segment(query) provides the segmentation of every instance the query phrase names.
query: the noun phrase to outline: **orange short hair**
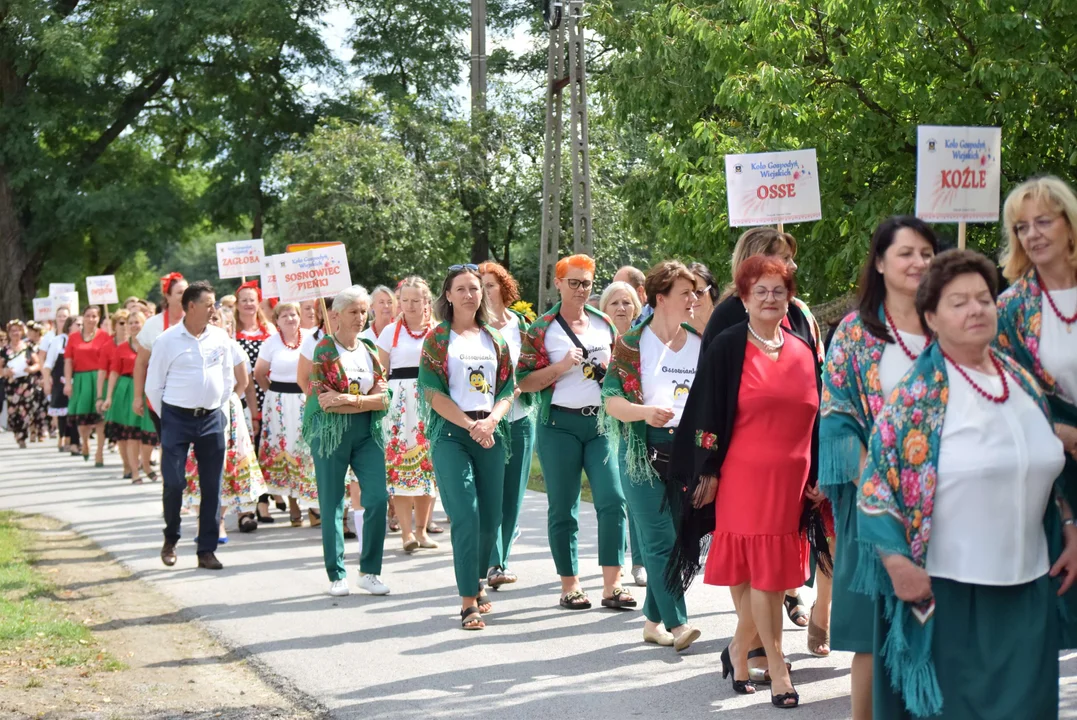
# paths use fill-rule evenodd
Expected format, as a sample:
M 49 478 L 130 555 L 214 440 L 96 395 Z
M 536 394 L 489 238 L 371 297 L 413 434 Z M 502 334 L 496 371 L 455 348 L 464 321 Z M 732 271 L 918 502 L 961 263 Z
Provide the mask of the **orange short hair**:
M 594 274 L 596 267 L 595 261 L 591 257 L 584 254 L 577 254 L 562 258 L 556 263 L 555 270 L 555 277 L 562 280 L 567 274 L 570 267 L 580 269 Z
M 520 299 L 520 295 L 517 281 L 513 277 L 503 266 L 495 262 L 484 262 L 479 265 L 479 270 L 480 274 L 489 274 L 493 275 L 499 285 L 502 301 L 508 307 Z
M 783 261 L 773 257 L 764 255 L 755 255 L 742 262 L 738 268 L 734 279 L 739 297 L 743 300 L 747 298 L 751 291 L 752 286 L 763 277 L 770 275 L 776 275 L 782 279 L 790 297 L 795 295 L 796 287 L 794 275 L 790 267 Z

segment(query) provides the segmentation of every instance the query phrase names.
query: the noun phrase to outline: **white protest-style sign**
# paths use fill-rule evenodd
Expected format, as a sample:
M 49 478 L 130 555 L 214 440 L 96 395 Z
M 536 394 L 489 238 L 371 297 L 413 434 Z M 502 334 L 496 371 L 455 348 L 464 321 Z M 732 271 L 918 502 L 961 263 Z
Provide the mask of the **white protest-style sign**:
M 352 285 L 345 245 L 337 245 L 291 253 L 276 255 L 276 277 L 281 302 L 299 302 L 333 296 Z
M 822 216 L 816 150 L 802 150 L 725 156 L 730 227 L 766 225 L 820 220 Z
M 999 216 L 1001 173 L 1001 129 L 997 127 L 968 127 L 918 126 L 917 165 L 916 216 L 928 222 L 952 223 L 957 222 L 996 222 Z
M 52 302 L 54 311 L 65 304 L 69 309 L 71 315 L 80 315 L 78 291 L 73 290 L 69 292 L 65 292 L 53 295 L 49 298 Z
M 263 258 L 261 265 L 260 280 L 260 287 L 262 292 L 263 298 L 278 298 L 280 294 L 277 280 L 276 269 L 280 265 L 274 265 L 280 256 L 275 255 L 271 255 Z
M 52 297 L 61 295 L 72 292 L 76 292 L 76 283 L 50 283 L 49 288 L 49 296 Z
M 259 275 L 261 271 L 262 262 L 264 255 L 264 244 L 262 239 L 248 240 L 216 243 L 219 277 L 225 279 Z
M 88 297 L 88 304 L 113 304 L 118 303 L 118 295 L 115 277 L 114 275 L 106 275 L 102 276 L 90 276 L 86 278 Z
M 33 306 L 34 320 L 40 322 L 55 320 L 55 312 L 53 298 L 35 298 L 33 301 Z

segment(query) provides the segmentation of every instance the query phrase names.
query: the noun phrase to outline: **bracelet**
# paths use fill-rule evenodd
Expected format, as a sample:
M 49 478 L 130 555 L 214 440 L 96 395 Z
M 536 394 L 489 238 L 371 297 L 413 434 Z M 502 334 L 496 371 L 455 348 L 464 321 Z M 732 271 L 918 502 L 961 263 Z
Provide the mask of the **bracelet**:
M 356 409 L 362 411 L 364 408 L 364 404 L 365 396 L 357 395 L 356 398 Z
M 1063 518 L 1062 523 L 1063 527 L 1068 526 L 1077 526 L 1077 520 L 1071 516 L 1070 518 Z

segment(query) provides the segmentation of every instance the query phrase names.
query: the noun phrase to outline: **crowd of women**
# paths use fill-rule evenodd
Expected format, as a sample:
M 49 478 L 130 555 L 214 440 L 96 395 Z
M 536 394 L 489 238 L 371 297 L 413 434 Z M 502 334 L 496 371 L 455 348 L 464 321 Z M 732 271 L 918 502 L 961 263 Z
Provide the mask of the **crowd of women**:
M 852 652 L 852 718 L 1058 718 L 1058 655 L 1076 641 L 1077 601 L 1066 592 L 1077 578 L 1077 253 L 1077 195 L 1058 178 L 1040 177 L 1017 186 L 1005 201 L 1001 280 L 995 264 L 973 251 L 942 250 L 932 228 L 913 217 L 887 218 L 874 232 L 858 283 L 854 309 L 827 336 L 796 292 L 796 238 L 773 228 L 752 228 L 735 243 L 731 282 L 723 288 L 701 263 L 659 262 L 646 273 L 627 266 L 598 294 L 593 259 L 581 254 L 560 259 L 554 274 L 560 301 L 537 317 L 521 301 L 514 277 L 498 263 L 451 265 L 435 295 L 421 277 L 405 277 L 395 289 L 351 287 L 323 305 L 265 302 L 254 282 L 221 299 L 212 321 L 231 335 L 253 381 L 239 378 L 227 407 L 227 458 L 221 490 L 222 516 L 233 511 L 244 533 L 273 521 L 272 504 L 296 525 L 320 526 L 330 595 L 348 595 L 345 539 L 358 541 L 359 587 L 376 595 L 390 592 L 380 577 L 386 532 L 398 530 L 405 554 L 438 547 L 433 501 L 439 495 L 451 525 L 452 558 L 463 630 L 482 630 L 494 607 L 488 591 L 519 580 L 510 562 L 534 452 L 541 466 L 547 501 L 547 535 L 562 608 L 576 612 L 593 607 L 643 611 L 643 642 L 685 651 L 701 634 L 688 617 L 685 592 L 700 571 L 705 584 L 728 587 L 737 616 L 736 632 L 720 656 L 721 671 L 738 694 L 769 684 L 775 708 L 796 708 L 800 700 L 782 638 L 783 615 L 807 631 L 809 653 Z M 131 482 L 154 479 L 152 452 L 158 430 L 143 399 L 146 363 L 156 337 L 183 318 L 183 277 L 163 277 L 161 313 L 134 297 L 101 326 L 96 306 L 75 317 L 60 307 L 53 330 L 12 320 L 2 352 L 8 423 L 20 445 L 49 437 L 55 416 L 61 450 L 103 462 L 104 442 L 115 441 Z M 579 516 L 584 476 L 593 498 L 602 589 L 583 587 L 579 561 Z M 641 604 L 622 580 L 628 552 L 633 583 L 647 588 Z M 196 463 L 189 463 L 187 504 L 199 504 Z M 814 582 L 816 603 L 804 608 L 798 588 Z

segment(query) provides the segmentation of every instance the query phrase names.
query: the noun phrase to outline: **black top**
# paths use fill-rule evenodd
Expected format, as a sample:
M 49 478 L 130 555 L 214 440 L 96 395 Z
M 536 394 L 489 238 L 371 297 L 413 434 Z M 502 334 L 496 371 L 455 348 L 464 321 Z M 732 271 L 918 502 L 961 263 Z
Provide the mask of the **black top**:
M 735 325 L 746 320 L 748 316 L 742 300 L 735 293 L 719 303 L 713 311 L 702 336 L 700 354 L 701 360 L 709 346 L 721 333 Z M 790 328 L 802 339 L 812 345 L 814 354 L 814 338 L 811 324 L 798 305 L 790 302 L 787 314 Z

